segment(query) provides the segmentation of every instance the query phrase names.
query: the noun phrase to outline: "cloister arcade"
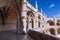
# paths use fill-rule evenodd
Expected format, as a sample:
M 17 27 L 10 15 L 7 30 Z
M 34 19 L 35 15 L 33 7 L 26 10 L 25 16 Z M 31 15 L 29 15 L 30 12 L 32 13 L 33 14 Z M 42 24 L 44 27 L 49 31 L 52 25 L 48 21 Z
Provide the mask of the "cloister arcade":
M 0 24 L 0 31 L 8 30 L 14 30 L 12 29 L 17 30 L 16 27 L 17 29 L 17 15 L 15 11 L 11 8 L 6 6 L 2 7 L 0 7 L 0 21 L 1 19 Z M 2 30 L 2 29 L 3 29 L 4 30 Z
M 54 26 L 55 25 L 54 22 L 55 21 L 49 20 L 46 22 L 49 23 L 50 26 Z
M 26 34 L 27 30 L 32 29 L 32 28 L 39 28 L 41 26 L 41 21 L 40 20 L 43 18 L 43 16 L 42 13 L 41 13 L 38 11 L 38 6 L 36 2 L 36 8 L 32 6 L 31 4 L 27 2 L 27 0 L 23 0 L 22 2 L 21 0 L 14 0 L 12 1 L 12 0 L 4 1 L 4 0 L 1 0 L 1 2 L 2 3 L 0 7 L 0 31 L 11 31 L 12 30 L 12 31 L 17 31 L 18 33 L 22 33 L 24 31 Z M 4 1 L 3 3 L 2 1 Z M 21 2 L 19 3 L 19 1 Z M 15 1 L 13 2 L 13 1 Z M 40 17 L 40 16 L 42 16 Z M 9 2 L 8 2 L 9 1 Z M 7 4 L 6 3 L 7 3 Z M 12 4 L 12 5 L 11 5 Z M 19 5 L 20 4 L 20 5 Z M 42 18 L 41 17 L 42 17 Z
M 47 20 L 48 25 L 49 24 L 47 28 L 48 29 L 43 30 L 42 34 L 43 33 L 47 34 L 47 33 L 51 35 L 56 35 L 60 34 L 60 25 L 59 27 L 60 23 L 59 24 L 60 20 L 60 19 L 56 19 L 56 21 L 51 19 Z
M 34 28 L 34 19 L 35 17 L 32 11 L 28 11 L 27 14 L 27 29 L 32 28 Z M 31 25 L 31 26 L 30 27 L 30 25 Z
M 12 0 L 9 1 L 9 2 L 5 0 L 6 1 L 3 0 L 5 2 L 2 2 L 2 0 L 1 1 L 0 2 L 0 31 L 8 31 L 6 30 L 12 31 L 10 30 L 14 31 L 18 31 L 16 32 L 21 33 L 24 31 L 26 34 L 28 30 L 30 30 L 34 29 L 38 31 L 43 33 L 57 35 L 55 34 L 60 34 L 60 18 L 50 18 L 50 19 L 44 16 L 43 15 L 42 9 L 40 13 L 38 10 L 38 5 L 36 1 L 36 7 L 34 7 L 28 2 L 26 1 L 28 0 L 22 0 L 24 1 L 20 0 L 21 1 L 17 0 L 14 0 L 14 4 Z M 21 2 L 22 2 L 22 3 L 21 4 Z

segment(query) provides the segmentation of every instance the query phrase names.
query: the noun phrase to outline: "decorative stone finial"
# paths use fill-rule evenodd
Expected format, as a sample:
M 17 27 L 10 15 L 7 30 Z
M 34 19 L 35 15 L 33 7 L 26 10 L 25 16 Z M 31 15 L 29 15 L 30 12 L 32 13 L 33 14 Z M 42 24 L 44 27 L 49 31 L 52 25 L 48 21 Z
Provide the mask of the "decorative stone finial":
M 55 14 L 54 17 L 55 19 Z
M 36 9 L 38 9 L 38 5 L 36 0 Z
M 43 12 L 41 7 L 41 9 L 41 15 Z

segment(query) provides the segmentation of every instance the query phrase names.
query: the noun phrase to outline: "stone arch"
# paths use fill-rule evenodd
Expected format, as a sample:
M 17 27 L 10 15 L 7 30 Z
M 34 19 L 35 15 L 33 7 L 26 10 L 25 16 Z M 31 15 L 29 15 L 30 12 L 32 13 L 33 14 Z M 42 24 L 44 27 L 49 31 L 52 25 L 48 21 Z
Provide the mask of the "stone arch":
M 28 11 L 27 14 L 27 28 L 28 30 L 29 26 L 28 27 L 29 23 L 31 23 L 31 27 L 34 28 L 34 19 L 33 18 L 35 17 L 32 11 Z
M 6 25 L 9 25 L 9 28 L 7 29 L 14 30 L 16 31 L 17 29 L 17 20 L 18 22 L 17 18 L 17 14 L 13 12 L 13 13 L 10 14 L 6 20 Z
M 8 0 L 6 1 L 6 0 L 4 0 L 4 3 L 3 0 L 0 1 L 2 3 L 2 5 L 0 4 L 0 9 L 2 7 L 3 10 L 3 13 L 0 13 L 4 15 L 4 17 L 3 16 L 1 16 L 1 19 L 4 19 L 4 20 L 2 20 L 2 23 L 1 23 L 2 24 L 0 29 L 4 29 L 5 30 L 4 28 L 6 26 L 6 23 L 5 20 L 8 20 L 9 17 L 6 19 L 7 15 L 12 16 L 12 15 L 10 15 L 10 13 L 8 13 L 6 14 L 7 11 L 11 12 L 11 8 L 17 13 L 15 15 L 17 15 L 17 21 L 19 21 L 17 22 L 17 25 L 16 25 L 18 29 L 19 32 L 18 32 L 18 34 L 23 32 L 23 28 L 24 26 L 23 27 L 22 16 L 21 16 L 22 11 L 21 11 L 22 10 L 22 0 L 15 0 L 13 1 L 11 0 L 10 1 Z M 2 28 L 3 25 L 4 27 Z M 2 11 L 0 10 L 0 12 Z M 10 21 L 11 21 L 11 18 Z M 13 27 L 13 24 L 12 27 Z M 5 7 L 5 6 L 7 6 Z M 13 13 L 14 13 L 14 12 Z M 3 13 L 4 13 L 4 14 Z M 13 15 L 14 16 L 14 15 Z M 6 17 L 5 16 L 6 16 Z M 4 22 L 3 21 L 4 21 Z M 8 25 L 7 25 L 8 26 Z M 10 25 L 11 26 L 11 25 Z M 8 28 L 7 28 L 8 29 Z M 24 31 L 25 31 L 25 30 Z
M 54 22 L 55 21 L 49 20 L 46 22 L 49 23 L 50 26 L 54 26 L 55 25 Z
M 56 29 L 52 28 L 49 30 L 51 34 L 55 35 L 55 30 Z
M 57 31 L 58 34 L 60 34 L 60 28 L 58 28 Z
M 57 24 L 56 25 L 60 26 L 60 20 L 57 20 Z
M 35 17 L 35 16 L 32 11 L 28 11 L 27 14 L 28 16 Z
M 40 23 L 41 19 L 40 14 L 38 17 L 38 27 L 40 27 Z
M 0 28 L 2 31 L 8 31 L 8 30 L 11 31 L 12 30 L 12 31 L 16 31 L 17 30 L 17 26 L 18 24 L 17 24 L 17 21 L 18 21 L 18 15 L 15 10 L 12 8 L 7 6 L 0 7 L 0 17 L 2 19 L 2 23 L 1 23 L 2 25 L 0 25 L 2 27 Z M 3 26 L 4 26 L 4 27 Z M 3 29 L 2 29 L 3 28 Z
M 11 7 L 3 6 L 1 7 L 0 8 L 0 16 L 2 20 L 2 25 L 5 25 L 5 21 L 12 10 L 12 9 L 9 8 Z

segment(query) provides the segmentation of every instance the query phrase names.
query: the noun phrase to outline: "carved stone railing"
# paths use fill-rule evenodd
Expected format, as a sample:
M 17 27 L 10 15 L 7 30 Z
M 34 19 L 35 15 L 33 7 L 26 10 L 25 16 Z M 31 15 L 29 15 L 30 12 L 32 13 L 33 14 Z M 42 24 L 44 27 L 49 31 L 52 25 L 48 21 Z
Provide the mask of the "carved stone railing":
M 54 36 L 41 33 L 36 31 L 30 30 L 29 30 L 27 34 L 33 38 L 35 40 L 60 40 L 60 38 Z

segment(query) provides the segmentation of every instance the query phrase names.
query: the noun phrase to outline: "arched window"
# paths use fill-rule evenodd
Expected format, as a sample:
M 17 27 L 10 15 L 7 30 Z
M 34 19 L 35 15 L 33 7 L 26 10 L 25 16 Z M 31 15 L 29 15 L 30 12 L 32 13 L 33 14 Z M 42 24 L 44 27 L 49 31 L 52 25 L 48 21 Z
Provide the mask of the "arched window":
M 60 26 L 60 20 L 58 20 L 57 23 L 58 26 Z
M 55 29 L 53 28 L 51 28 L 50 31 L 51 34 L 55 35 Z
M 57 29 L 58 34 L 60 34 L 60 28 Z
M 32 11 L 28 11 L 27 14 L 27 30 L 28 28 L 28 23 L 29 25 L 28 20 L 29 22 L 28 17 L 30 17 L 31 21 L 30 20 L 31 26 L 33 29 L 34 27 L 34 19 L 33 21 L 34 15 Z
M 55 25 L 54 22 L 55 21 L 49 20 L 46 22 L 49 23 L 50 26 L 54 26 Z

